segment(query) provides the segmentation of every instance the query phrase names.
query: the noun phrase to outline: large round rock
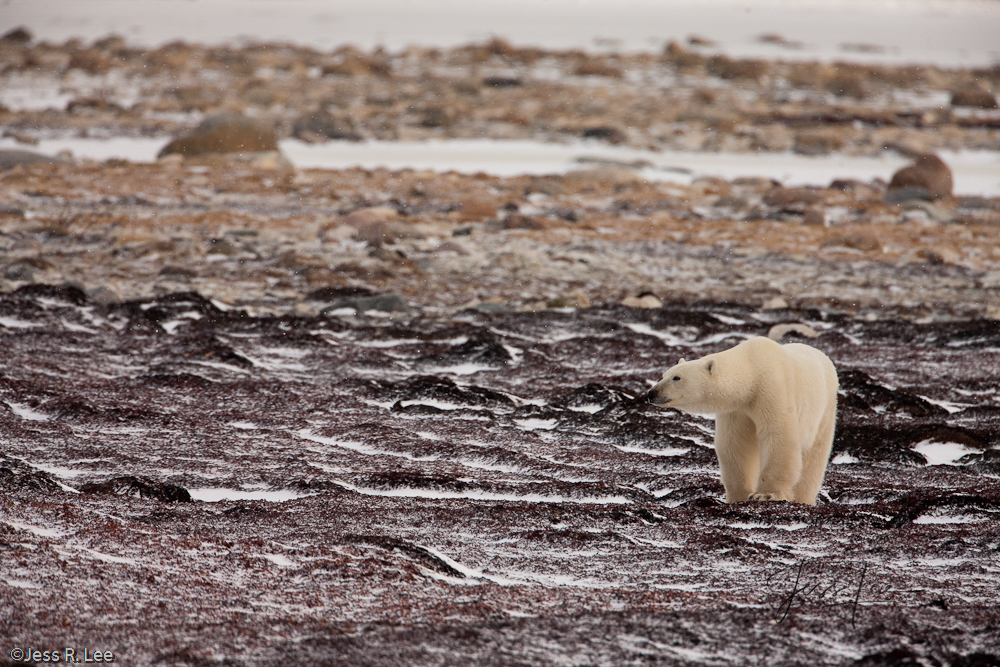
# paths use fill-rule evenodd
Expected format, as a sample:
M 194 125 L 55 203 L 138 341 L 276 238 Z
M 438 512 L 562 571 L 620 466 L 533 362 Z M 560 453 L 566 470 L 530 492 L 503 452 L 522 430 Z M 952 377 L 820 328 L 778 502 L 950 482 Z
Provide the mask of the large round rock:
M 937 156 L 932 154 L 922 154 L 917 156 L 914 163 L 895 172 L 888 187 L 887 198 L 891 201 L 908 198 L 929 199 L 935 199 L 951 196 L 953 187 L 953 179 L 951 170 L 946 163 Z
M 187 157 L 221 153 L 258 153 L 278 151 L 277 136 L 273 127 L 269 122 L 237 115 L 221 114 L 208 117 L 191 131 L 174 139 L 160 151 L 159 157 L 176 154 Z

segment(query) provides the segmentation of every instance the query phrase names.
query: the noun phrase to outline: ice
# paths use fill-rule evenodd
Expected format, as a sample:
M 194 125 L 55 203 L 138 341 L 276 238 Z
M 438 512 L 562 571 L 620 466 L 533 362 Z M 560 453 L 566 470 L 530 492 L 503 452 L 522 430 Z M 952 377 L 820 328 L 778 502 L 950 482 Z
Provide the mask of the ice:
M 959 443 L 944 443 L 927 440 L 919 443 L 913 446 L 913 450 L 923 455 L 927 460 L 927 465 L 955 465 L 958 460 L 964 456 L 971 453 L 976 453 L 977 450 L 970 449 Z
M 3 581 L 10 586 L 15 588 L 30 589 L 40 589 L 43 587 L 38 584 L 29 581 L 4 577 L 2 580 Z
M 50 420 L 50 416 L 35 410 L 30 407 L 25 405 L 7 401 L 4 402 L 11 410 L 14 414 L 28 421 L 46 421 Z
M 308 144 L 289 139 L 281 142 L 281 149 L 298 168 L 339 169 L 351 167 L 404 169 L 408 168 L 469 173 L 484 172 L 502 176 L 525 174 L 558 174 L 581 168 L 579 157 L 596 158 L 622 162 L 645 160 L 654 166 L 637 172 L 647 180 L 685 184 L 702 175 L 730 179 L 750 175 L 773 178 L 787 186 L 824 185 L 839 177 L 867 181 L 877 178 L 888 179 L 892 173 L 909 162 L 907 158 L 888 153 L 878 157 L 864 157 L 835 154 L 818 157 L 786 153 L 749 153 L 650 151 L 625 147 L 606 146 L 583 140 L 560 143 L 524 140 L 457 139 L 416 142 L 331 142 L 320 144 Z M 118 137 L 105 139 L 75 138 L 42 139 L 33 150 L 47 154 L 68 150 L 76 157 L 98 160 L 121 158 L 136 162 L 152 162 L 168 139 Z M 990 151 L 939 151 L 940 155 L 953 170 L 956 193 L 1000 197 L 1000 155 Z M 0 139 L 0 148 L 24 148 L 12 138 Z M 354 315 L 352 309 L 343 309 L 345 314 Z
M 258 490 L 250 491 L 217 487 L 208 487 L 197 489 L 188 489 L 193 500 L 205 502 L 238 501 L 247 501 L 262 500 L 272 502 L 282 502 L 307 497 L 313 494 L 284 489 L 280 490 Z
M 836 465 L 857 463 L 860 460 L 850 454 L 844 453 L 840 453 L 831 460 L 830 463 Z

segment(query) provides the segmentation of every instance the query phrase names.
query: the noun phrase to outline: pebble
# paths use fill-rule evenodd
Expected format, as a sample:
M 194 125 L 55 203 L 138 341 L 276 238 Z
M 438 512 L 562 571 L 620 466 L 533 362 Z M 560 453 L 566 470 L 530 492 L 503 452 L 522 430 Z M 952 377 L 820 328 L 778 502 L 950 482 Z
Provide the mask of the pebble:
M 811 226 L 827 226 L 827 221 L 824 209 L 816 207 L 810 207 L 804 212 L 803 219 L 803 224 Z
M 823 197 L 822 193 L 814 189 L 806 188 L 792 188 L 776 187 L 767 192 L 763 198 L 763 202 L 769 206 L 783 207 L 793 204 L 813 204 L 822 201 Z

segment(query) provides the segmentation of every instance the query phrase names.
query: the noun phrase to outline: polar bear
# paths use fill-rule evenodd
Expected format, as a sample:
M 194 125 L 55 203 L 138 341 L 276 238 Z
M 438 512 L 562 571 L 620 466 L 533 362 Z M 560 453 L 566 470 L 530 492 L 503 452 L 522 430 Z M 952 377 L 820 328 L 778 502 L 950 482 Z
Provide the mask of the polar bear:
M 728 350 L 688 362 L 684 360 L 664 373 L 663 379 L 648 392 L 646 399 L 659 406 L 716 416 L 715 446 L 728 503 L 750 500 L 782 500 L 815 505 L 831 450 L 836 417 L 838 382 L 835 366 L 824 353 L 810 346 L 796 343 L 782 345 L 766 337 L 754 337 Z

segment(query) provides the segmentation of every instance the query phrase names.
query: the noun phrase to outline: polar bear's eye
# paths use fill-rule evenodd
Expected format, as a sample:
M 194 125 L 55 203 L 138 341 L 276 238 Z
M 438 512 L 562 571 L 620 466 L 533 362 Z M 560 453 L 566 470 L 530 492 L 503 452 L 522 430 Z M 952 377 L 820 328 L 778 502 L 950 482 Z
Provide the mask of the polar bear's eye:
M 671 379 L 674 381 L 680 381 L 681 379 L 682 378 L 678 375 L 676 375 Z

